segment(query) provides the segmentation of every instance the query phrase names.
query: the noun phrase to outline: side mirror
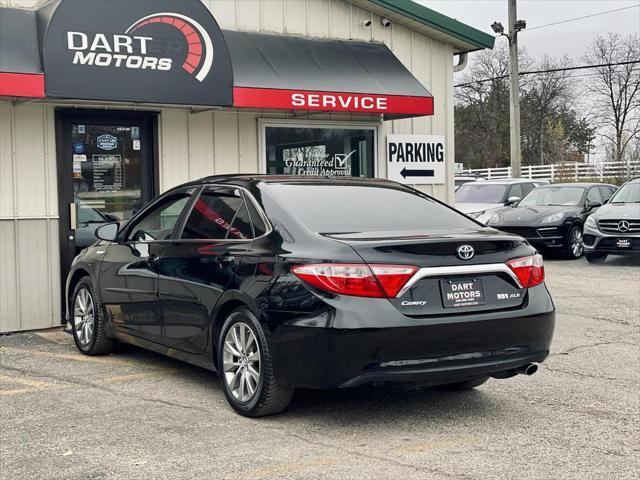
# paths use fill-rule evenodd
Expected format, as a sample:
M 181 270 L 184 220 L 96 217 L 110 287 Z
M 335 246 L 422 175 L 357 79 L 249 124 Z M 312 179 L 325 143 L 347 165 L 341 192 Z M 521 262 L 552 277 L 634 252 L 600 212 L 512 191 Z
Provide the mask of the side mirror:
M 119 228 L 119 222 L 114 222 L 112 223 L 108 223 L 103 225 L 99 227 L 95 230 L 95 236 L 99 239 L 107 241 L 114 241 L 117 236 Z
M 585 210 L 591 210 L 595 208 L 597 208 L 601 206 L 601 204 L 597 203 L 592 203 L 591 201 L 587 200 L 585 202 Z
M 519 202 L 521 199 L 521 198 L 517 196 L 513 196 L 508 198 L 507 202 L 505 202 L 505 206 L 512 206 Z

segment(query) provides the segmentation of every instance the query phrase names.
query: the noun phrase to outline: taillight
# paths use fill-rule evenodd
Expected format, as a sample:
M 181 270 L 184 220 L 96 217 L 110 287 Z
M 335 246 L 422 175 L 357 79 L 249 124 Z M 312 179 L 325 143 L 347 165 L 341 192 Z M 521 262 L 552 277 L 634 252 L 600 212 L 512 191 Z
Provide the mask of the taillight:
M 292 267 L 291 272 L 306 283 L 324 291 L 344 295 L 376 298 L 395 297 L 417 271 L 418 267 L 408 266 L 386 265 L 346 264 L 313 264 L 309 265 L 299 265 Z
M 544 280 L 544 272 L 543 259 L 541 255 L 537 254 L 536 255 L 514 259 L 506 262 L 507 265 L 515 274 L 524 288 L 529 288 L 541 284 Z

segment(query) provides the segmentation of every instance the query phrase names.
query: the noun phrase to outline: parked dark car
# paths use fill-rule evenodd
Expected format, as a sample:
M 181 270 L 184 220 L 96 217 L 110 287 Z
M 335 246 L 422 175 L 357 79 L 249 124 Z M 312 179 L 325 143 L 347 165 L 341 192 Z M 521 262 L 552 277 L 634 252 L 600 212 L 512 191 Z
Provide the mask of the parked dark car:
M 596 263 L 604 262 L 609 254 L 614 255 L 640 255 L 640 178 L 636 178 L 624 184 L 614 195 L 609 202 L 592 215 L 588 217 L 585 223 L 584 234 L 585 257 L 589 262 Z
M 584 250 L 583 241 L 583 227 L 587 216 L 591 214 L 612 196 L 616 189 L 613 185 L 590 183 L 566 183 L 539 187 L 528 194 L 514 207 L 500 210 L 489 219 L 488 225 L 504 231 L 522 236 L 535 247 L 545 251 L 554 250 L 561 251 L 566 258 L 571 259 L 581 258 Z
M 409 187 L 383 180 L 261 176 L 210 177 L 180 186 L 160 196 L 121 228 L 115 223 L 99 227 L 100 241 L 76 257 L 66 285 L 67 310 L 78 349 L 88 355 L 109 353 L 115 340 L 131 343 L 219 372 L 226 398 L 234 409 L 244 415 L 257 416 L 279 413 L 287 406 L 296 387 L 315 388 L 350 387 L 373 382 L 411 382 L 467 389 L 483 384 L 489 377 L 506 378 L 519 373 L 532 374 L 548 355 L 555 322 L 554 305 L 544 283 L 543 259 L 521 238 L 483 226 L 443 204 Z

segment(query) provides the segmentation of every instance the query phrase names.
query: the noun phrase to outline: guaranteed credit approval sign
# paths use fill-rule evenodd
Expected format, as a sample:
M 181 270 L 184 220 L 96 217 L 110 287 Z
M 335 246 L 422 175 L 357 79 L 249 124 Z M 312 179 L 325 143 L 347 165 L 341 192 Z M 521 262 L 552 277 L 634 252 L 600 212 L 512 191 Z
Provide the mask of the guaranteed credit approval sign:
M 444 135 L 419 135 L 389 134 L 387 138 L 387 179 L 406 184 L 444 184 L 446 180 L 446 165 Z

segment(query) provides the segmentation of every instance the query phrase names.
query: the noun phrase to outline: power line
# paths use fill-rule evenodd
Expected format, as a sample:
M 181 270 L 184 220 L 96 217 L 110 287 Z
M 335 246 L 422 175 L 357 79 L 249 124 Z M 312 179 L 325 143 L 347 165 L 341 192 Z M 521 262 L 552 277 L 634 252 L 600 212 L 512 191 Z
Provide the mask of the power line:
M 568 71 L 572 71 L 605 67 L 620 66 L 640 63 L 640 58 L 639 60 L 611 63 L 589 65 L 585 65 L 570 67 L 566 67 L 543 70 L 523 71 L 519 73 L 520 76 L 538 74 L 559 72 Z M 507 75 L 503 75 L 494 77 L 454 85 L 454 87 L 462 87 L 491 81 L 510 77 Z
M 551 23 L 527 28 L 520 33 L 522 33 L 537 29 L 566 23 L 575 21 L 589 18 L 602 15 L 639 7 L 640 5 L 632 5 L 630 6 L 624 7 L 592 14 L 563 20 Z

